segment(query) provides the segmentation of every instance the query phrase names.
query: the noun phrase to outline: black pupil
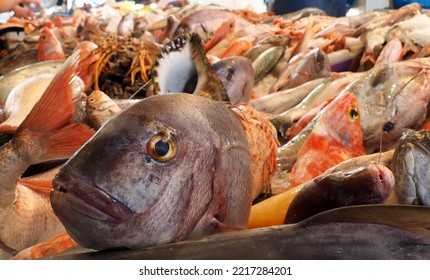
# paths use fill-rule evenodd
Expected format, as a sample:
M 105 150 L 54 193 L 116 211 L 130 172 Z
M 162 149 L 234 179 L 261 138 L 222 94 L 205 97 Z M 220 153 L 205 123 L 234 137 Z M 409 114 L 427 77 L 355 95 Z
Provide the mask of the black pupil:
M 234 70 L 232 68 L 228 68 L 227 75 L 226 77 L 227 81 L 231 81 L 233 78 Z
M 390 120 L 389 122 L 385 123 L 383 127 L 383 129 L 385 132 L 389 132 L 394 129 L 394 125 L 395 127 L 394 122 L 393 124 Z
M 352 117 L 353 119 L 357 117 L 358 117 L 358 111 L 355 109 L 351 109 L 350 112 L 351 119 Z
M 156 143 L 155 144 L 155 151 L 158 156 L 166 156 L 168 153 L 170 148 L 169 143 L 162 140 L 160 140 Z

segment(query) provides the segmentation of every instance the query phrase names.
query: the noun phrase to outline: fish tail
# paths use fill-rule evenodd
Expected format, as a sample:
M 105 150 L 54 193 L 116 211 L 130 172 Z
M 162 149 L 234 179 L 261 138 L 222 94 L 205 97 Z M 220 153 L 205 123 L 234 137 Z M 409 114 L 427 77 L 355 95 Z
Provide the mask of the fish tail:
M 43 194 L 49 196 L 50 193 L 52 189 L 52 180 L 36 180 L 24 179 L 20 179 L 19 182 L 20 184 L 33 190 L 41 194 Z
M 68 59 L 54 78 L 40 99 L 17 130 L 17 135 L 26 135 L 28 134 L 38 140 L 40 150 L 38 154 L 38 158 L 33 158 L 31 162 L 39 162 L 56 159 L 64 159 L 69 157 L 93 135 L 94 131 L 85 125 L 76 123 L 71 120 L 75 110 L 75 103 L 73 100 L 73 95 L 71 83 L 76 74 L 80 59 L 80 51 L 76 51 Z M 41 156 L 40 151 L 44 151 Z

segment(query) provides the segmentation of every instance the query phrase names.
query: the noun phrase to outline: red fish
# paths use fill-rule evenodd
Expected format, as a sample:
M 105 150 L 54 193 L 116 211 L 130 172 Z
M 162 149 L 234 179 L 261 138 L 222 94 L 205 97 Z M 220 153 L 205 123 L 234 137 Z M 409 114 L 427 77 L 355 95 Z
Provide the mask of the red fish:
M 234 56 L 239 56 L 243 55 L 246 51 L 253 47 L 253 43 L 249 41 L 241 39 L 237 39 L 239 40 L 234 41 L 224 52 L 220 57 L 220 58 L 224 58 Z
M 321 113 L 320 117 L 315 124 L 313 129 L 306 141 L 297 154 L 297 160 L 292 169 L 289 176 L 290 186 L 292 187 L 310 180 L 321 174 L 329 168 L 349 158 L 365 154 L 363 143 L 363 137 L 360 125 L 360 118 L 357 100 L 353 93 L 346 92 L 340 95 L 327 106 Z
M 216 30 L 214 34 L 210 39 L 204 46 L 205 53 L 206 52 L 207 52 L 211 49 L 219 42 L 229 33 L 230 33 L 234 30 L 235 26 L 235 20 L 234 18 L 230 18 L 230 19 L 221 24 L 221 26 Z
M 52 30 L 46 27 L 41 29 L 38 45 L 38 60 L 41 61 L 55 60 L 59 60 L 66 59 L 60 42 Z
M 18 128 L 10 141 L 0 147 L 0 250 L 13 254 L 59 233 L 64 231 L 64 228 L 52 211 L 48 194 L 52 189 L 49 182 L 20 181 L 22 175 L 30 165 L 57 159 L 67 159 L 93 135 L 94 131 L 85 125 L 79 124 L 71 121 L 76 107 L 73 98 L 73 92 L 74 88 L 72 83 L 77 71 L 77 66 L 80 60 L 79 50 L 68 59 L 49 85 L 40 99 Z

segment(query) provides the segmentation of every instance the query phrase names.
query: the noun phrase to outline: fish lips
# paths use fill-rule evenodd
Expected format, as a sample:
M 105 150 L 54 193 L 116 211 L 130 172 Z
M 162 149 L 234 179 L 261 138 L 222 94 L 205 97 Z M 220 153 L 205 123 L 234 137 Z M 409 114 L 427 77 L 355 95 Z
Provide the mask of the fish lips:
M 64 220 L 69 220 L 68 215 L 77 215 L 87 219 L 108 223 L 113 225 L 127 223 L 134 216 L 134 212 L 123 203 L 114 198 L 95 184 L 65 172 L 61 172 L 53 179 L 53 190 L 51 193 L 51 204 L 55 213 L 64 224 Z

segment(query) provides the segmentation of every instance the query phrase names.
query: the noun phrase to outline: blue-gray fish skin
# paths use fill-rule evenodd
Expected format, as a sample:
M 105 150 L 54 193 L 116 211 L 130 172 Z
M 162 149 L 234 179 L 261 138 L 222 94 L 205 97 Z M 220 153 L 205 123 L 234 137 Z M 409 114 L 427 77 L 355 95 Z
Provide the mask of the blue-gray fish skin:
M 52 207 L 70 235 L 85 248 L 103 249 L 123 247 L 138 248 L 196 238 L 221 231 L 225 228 L 246 228 L 252 202 L 251 193 L 252 178 L 249 146 L 244 130 L 232 111 L 219 102 L 188 94 L 170 94 L 146 98 L 121 112 L 103 125 L 98 131 L 61 169 L 53 182 L 54 189 L 51 195 Z

